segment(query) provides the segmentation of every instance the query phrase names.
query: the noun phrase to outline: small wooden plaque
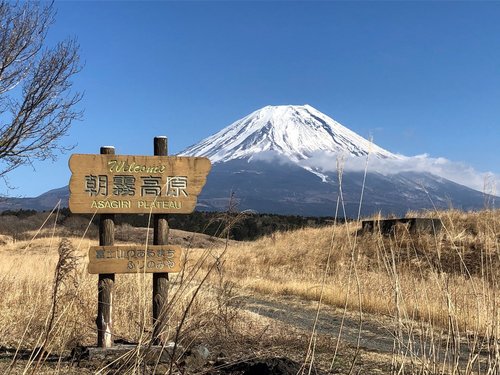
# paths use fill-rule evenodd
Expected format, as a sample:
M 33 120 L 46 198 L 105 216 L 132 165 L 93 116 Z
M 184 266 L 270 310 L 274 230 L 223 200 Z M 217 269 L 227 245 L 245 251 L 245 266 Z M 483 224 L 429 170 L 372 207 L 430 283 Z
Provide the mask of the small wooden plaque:
M 201 191 L 211 167 L 209 159 L 202 157 L 137 156 L 102 154 L 73 154 L 69 161 L 69 166 L 72 173 L 70 184 L 69 210 L 73 213 L 106 213 L 110 214 L 117 213 L 131 214 L 138 213 L 166 214 L 171 213 L 191 213 L 196 206 L 197 198 Z
M 125 246 L 91 246 L 89 252 L 89 257 L 88 272 L 91 274 L 104 274 L 113 273 L 117 274 L 124 273 L 175 273 L 181 271 L 181 255 L 182 251 L 179 246 L 165 245 L 151 245 L 147 246 L 139 245 L 127 245 Z

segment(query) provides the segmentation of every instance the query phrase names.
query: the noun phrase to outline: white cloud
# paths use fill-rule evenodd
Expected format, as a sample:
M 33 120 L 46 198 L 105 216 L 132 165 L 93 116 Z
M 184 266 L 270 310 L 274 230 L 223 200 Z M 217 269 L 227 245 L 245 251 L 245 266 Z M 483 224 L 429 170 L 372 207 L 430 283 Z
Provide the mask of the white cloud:
M 398 155 L 398 159 L 381 159 L 371 155 L 368 159 L 368 172 L 377 172 L 385 175 L 394 174 L 402 172 L 427 172 L 450 180 L 477 190 L 483 192 L 498 195 L 500 192 L 500 176 L 490 172 L 480 172 L 463 162 L 454 162 L 441 157 L 433 158 L 426 154 L 409 157 Z M 325 172 L 333 172 L 337 170 L 338 161 L 341 160 L 346 171 L 364 171 L 367 161 L 366 157 L 358 157 L 347 155 L 323 152 L 318 152 L 313 154 L 311 158 L 300 162 L 301 165 L 314 168 L 318 168 Z
M 270 150 L 266 151 L 263 151 L 256 153 L 250 157 L 249 161 L 262 161 L 272 163 L 277 163 L 281 165 L 286 164 L 296 164 L 296 162 L 295 162 L 288 157 L 276 151 Z

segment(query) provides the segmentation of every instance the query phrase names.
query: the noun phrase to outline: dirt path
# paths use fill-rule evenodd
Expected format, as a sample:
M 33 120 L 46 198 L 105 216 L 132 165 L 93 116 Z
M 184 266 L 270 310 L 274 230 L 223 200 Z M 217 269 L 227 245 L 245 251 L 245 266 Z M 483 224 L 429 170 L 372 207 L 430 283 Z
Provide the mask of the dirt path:
M 442 332 L 435 332 L 422 326 L 417 328 L 418 324 L 414 322 L 401 322 L 402 329 L 398 329 L 396 323 L 393 318 L 368 314 L 363 314 L 360 331 L 360 320 L 359 313 L 350 312 L 344 315 L 342 310 L 326 306 L 322 306 L 316 325 L 316 333 L 327 335 L 337 339 L 342 325 L 341 339 L 343 343 L 353 347 L 358 347 L 358 339 L 360 350 L 391 355 L 395 353 L 418 364 L 426 363 L 426 366 L 435 370 L 443 368 L 443 364 L 447 367 L 455 367 L 465 369 L 468 365 L 470 370 L 483 372 L 489 360 L 500 361 L 494 352 L 484 350 L 485 344 L 468 342 L 464 336 L 459 343 L 453 342 Z M 305 301 L 292 297 L 276 298 L 248 296 L 243 299 L 243 308 L 254 313 L 285 323 L 306 331 L 311 332 L 314 325 L 317 309 L 317 303 Z
M 296 327 L 310 332 L 313 327 L 316 315 L 316 308 L 313 303 L 292 298 L 278 299 L 267 299 L 252 297 L 245 298 L 244 308 L 249 311 L 292 325 Z M 362 334 L 360 340 L 360 348 L 373 351 L 392 353 L 394 345 L 393 336 L 389 327 L 383 325 L 368 321 L 364 317 L 362 325 Z M 322 307 L 316 327 L 317 332 L 321 334 L 327 334 L 336 337 L 339 333 L 342 321 L 342 312 L 325 306 Z M 359 331 L 359 316 L 355 317 L 351 312 L 344 320 L 341 339 L 346 343 L 352 346 L 357 346 Z

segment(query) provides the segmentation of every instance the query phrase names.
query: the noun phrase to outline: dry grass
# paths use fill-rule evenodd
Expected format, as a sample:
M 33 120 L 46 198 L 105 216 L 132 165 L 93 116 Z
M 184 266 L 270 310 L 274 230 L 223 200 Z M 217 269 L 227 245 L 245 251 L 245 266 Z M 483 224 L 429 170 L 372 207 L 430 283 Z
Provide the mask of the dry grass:
M 242 312 L 233 302 L 240 289 L 279 296 L 291 295 L 358 312 L 361 318 L 366 313 L 381 314 L 393 320 L 398 329 L 395 336 L 416 332 L 421 336 L 445 335 L 451 341 L 467 337 L 474 351 L 490 344 L 490 363 L 484 367 L 492 373 L 498 369 L 498 350 L 495 346 L 499 335 L 499 302 L 498 290 L 500 255 L 500 211 L 489 210 L 473 213 L 455 211 L 431 212 L 424 215 L 442 219 L 446 229 L 436 235 L 422 233 L 412 234 L 403 226 L 390 236 L 361 233 L 359 223 L 352 222 L 319 229 L 307 229 L 275 234 L 250 243 L 228 243 L 204 239 L 205 249 L 191 249 L 186 252 L 188 259 L 185 270 L 172 278 L 170 294 L 168 336 L 177 339 L 183 348 L 188 348 L 198 342 L 209 342 L 215 347 L 250 348 L 258 343 L 266 329 L 261 321 Z M 69 269 L 54 294 L 54 271 L 58 262 L 60 239 L 56 236 L 48 237 L 53 228 L 46 228 L 43 238 L 13 242 L 6 239 L 0 249 L 0 287 L 3 293 L 0 302 L 0 346 L 8 348 L 35 348 L 42 345 L 47 352 L 62 355 L 78 345 L 93 345 L 96 341 L 95 315 L 97 310 L 97 276 L 87 274 L 85 265 L 88 247 L 97 243 L 92 239 L 70 238 L 70 245 L 80 261 L 75 269 Z M 147 345 L 151 337 L 151 275 L 116 275 L 114 321 L 116 338 Z M 413 361 L 412 355 L 404 352 L 400 342 L 395 347 L 392 369 L 396 372 L 405 368 L 408 358 Z M 121 227 L 117 232 L 125 241 L 128 234 L 133 242 L 140 242 L 138 231 Z M 449 367 L 433 365 L 420 368 L 422 373 L 441 373 L 449 371 Z M 330 352 L 333 357 L 332 368 L 336 368 L 339 358 L 336 348 Z M 299 339 L 302 350 L 306 352 L 308 337 Z M 267 342 L 270 347 L 281 340 L 271 335 Z M 19 372 L 35 368 L 35 364 L 27 362 Z M 193 242 L 188 233 L 181 233 L 185 244 Z M 450 356 L 460 357 L 460 353 L 450 349 Z M 207 281 L 200 289 L 200 282 L 209 274 Z M 286 335 L 278 335 L 285 344 Z M 470 370 L 475 363 L 472 357 Z
M 285 296 L 292 295 L 359 312 L 361 322 L 364 313 L 380 314 L 392 318 L 396 329 L 395 351 L 405 357 L 410 356 L 403 342 L 408 335 L 423 344 L 438 338 L 447 343 L 446 353 L 448 365 L 435 367 L 423 366 L 419 371 L 436 373 L 457 371 L 459 361 L 463 371 L 479 371 L 479 352 L 488 357 L 482 365 L 486 373 L 500 370 L 500 357 L 498 348 L 500 299 L 498 293 L 500 265 L 500 210 L 487 210 L 479 212 L 466 213 L 458 211 L 424 213 L 419 215 L 441 218 L 445 228 L 438 234 L 412 233 L 404 226 L 398 227 L 394 234 L 361 233 L 359 223 L 353 222 L 320 229 L 305 229 L 287 233 L 278 233 L 254 242 L 232 247 L 225 257 L 226 277 L 243 287 L 259 293 Z M 431 344 L 426 353 L 420 354 L 418 360 L 428 363 L 435 354 L 436 347 Z M 394 368 L 405 365 L 400 356 L 394 363 Z M 460 343 L 468 347 L 466 352 L 460 348 Z M 448 364 L 457 368 L 449 370 Z
M 96 339 L 95 315 L 97 310 L 97 275 L 89 275 L 86 270 L 87 254 L 90 245 L 95 245 L 95 241 L 73 238 L 60 244 L 58 237 L 37 239 L 6 244 L 0 248 L 0 287 L 3 292 L 0 302 L 0 347 L 5 348 L 31 349 L 40 348 L 41 353 L 67 356 L 69 350 L 81 345 L 88 346 L 95 345 Z M 219 276 L 221 289 L 208 286 L 200 288 L 199 280 L 206 274 L 195 267 L 177 275 L 171 275 L 170 302 L 168 308 L 167 336 L 172 339 L 176 337 L 180 348 L 177 354 L 182 355 L 183 351 L 202 339 L 214 344 L 226 340 L 228 336 L 237 337 L 241 327 L 235 318 L 238 312 L 228 303 L 232 297 L 231 290 L 225 290 L 223 281 Z M 114 327 L 115 339 L 148 345 L 151 338 L 151 274 L 116 275 L 114 302 Z M 73 248 L 72 255 L 78 257 L 78 265 L 74 269 L 60 260 L 58 249 L 66 249 Z M 191 249 L 200 255 L 205 265 L 218 263 L 217 255 L 213 250 L 201 249 Z M 24 364 L 23 372 L 29 369 L 41 371 L 33 357 Z M 185 315 L 185 324 L 179 328 L 179 321 Z M 219 325 L 223 320 L 225 330 L 219 330 Z M 6 363 L 1 364 L 0 368 L 5 369 Z
M 423 233 L 411 234 L 404 226 L 388 237 L 378 233 L 359 234 L 360 225 L 354 222 L 318 229 L 303 229 L 292 232 L 278 233 L 251 243 L 245 243 L 232 247 L 226 256 L 226 276 L 238 284 L 259 292 L 280 295 L 291 294 L 314 300 L 318 299 L 322 287 L 327 287 L 322 300 L 326 303 L 343 307 L 346 300 L 351 308 L 357 308 L 359 297 L 354 290 L 352 271 L 354 265 L 358 273 L 363 311 L 391 315 L 395 314 L 395 286 L 399 287 L 400 301 L 408 317 L 425 319 L 433 323 L 447 326 L 449 311 L 448 302 L 453 303 L 460 329 L 473 327 L 485 331 L 492 322 L 491 312 L 497 302 L 496 297 L 500 259 L 499 243 L 500 211 L 486 211 L 466 214 L 458 211 L 451 211 L 431 214 L 442 219 L 446 229 L 436 235 Z

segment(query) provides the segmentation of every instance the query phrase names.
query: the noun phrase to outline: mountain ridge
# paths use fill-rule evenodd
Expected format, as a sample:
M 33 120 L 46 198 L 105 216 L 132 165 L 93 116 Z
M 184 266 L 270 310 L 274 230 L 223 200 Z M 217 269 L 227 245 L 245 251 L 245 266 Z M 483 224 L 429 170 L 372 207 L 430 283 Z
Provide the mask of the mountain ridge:
M 466 210 L 484 208 L 484 201 L 493 201 L 485 194 L 428 172 L 405 171 L 396 173 L 392 168 L 388 174 L 368 170 L 365 175 L 363 170 L 345 170 L 341 165 L 342 178 L 341 182 L 338 171 L 327 169 L 326 164 L 335 166 L 340 155 L 354 156 L 359 161 L 377 158 L 379 163 L 394 162 L 411 162 L 412 158 L 394 154 L 374 144 L 308 105 L 300 106 L 266 106 L 248 115 L 184 150 L 180 155 L 209 157 L 214 164 L 198 200 L 197 209 L 218 211 L 228 209 L 231 199 L 238 201 L 238 210 L 250 210 L 264 213 L 293 214 L 308 216 L 334 216 L 340 201 L 347 217 L 355 218 L 360 210 L 362 216 L 369 216 L 375 213 L 403 215 L 410 210 L 458 208 Z M 60 198 L 65 206 L 70 192 L 65 187 L 52 190 L 35 198 L 12 198 L 0 203 L 0 209 L 52 209 Z M 327 159 L 323 169 L 318 163 L 317 153 L 321 153 Z M 359 207 L 363 191 L 361 211 Z M 338 214 L 344 216 L 343 210 Z
M 294 162 L 310 158 L 312 154 L 319 151 L 330 152 L 346 152 L 358 156 L 373 155 L 380 158 L 396 159 L 400 157 L 372 143 L 311 106 L 306 104 L 301 106 L 295 105 L 267 106 L 257 110 L 208 137 L 182 151 L 179 155 L 200 156 L 208 157 L 213 163 L 224 162 L 235 159 L 248 158 L 257 153 L 272 151 L 285 156 Z
M 329 172 L 317 164 L 318 160 L 313 157 L 320 152 L 334 163 L 338 162 L 338 157 L 348 156 L 360 159 L 375 158 L 382 163 L 396 161 L 411 162 L 411 158 L 392 153 L 367 140 L 311 106 L 284 105 L 280 106 L 267 106 L 251 113 L 183 151 L 180 155 L 205 156 L 211 159 L 214 164 L 206 186 L 200 196 L 200 205 L 207 209 L 219 210 L 228 205 L 228 196 L 236 196 L 240 205 L 239 209 L 248 209 L 264 212 L 272 211 L 285 214 L 298 213 L 306 215 L 332 215 L 338 198 L 344 200 L 347 216 L 357 216 L 362 189 L 364 193 L 361 211 L 362 215 L 370 215 L 376 212 L 403 215 L 409 210 L 457 207 L 465 210 L 483 208 L 485 199 L 485 194 L 439 176 L 426 172 L 406 171 L 383 173 L 368 170 L 366 174 L 358 170 L 342 170 L 342 198 L 338 195 L 340 184 L 338 172 Z

